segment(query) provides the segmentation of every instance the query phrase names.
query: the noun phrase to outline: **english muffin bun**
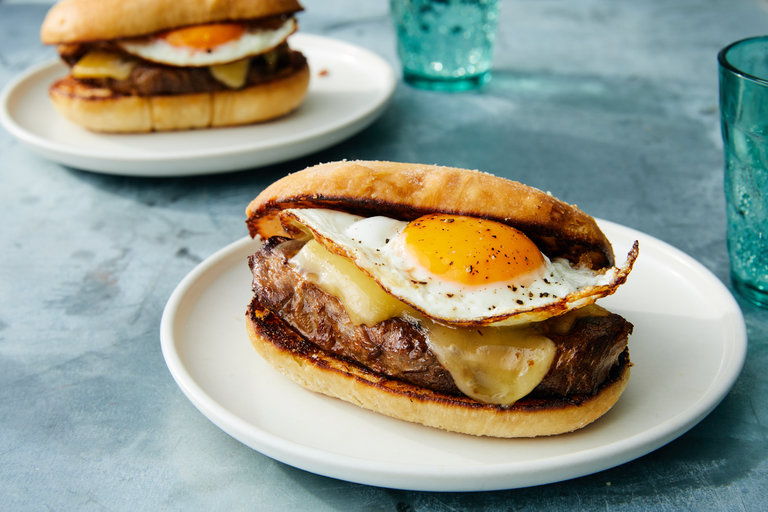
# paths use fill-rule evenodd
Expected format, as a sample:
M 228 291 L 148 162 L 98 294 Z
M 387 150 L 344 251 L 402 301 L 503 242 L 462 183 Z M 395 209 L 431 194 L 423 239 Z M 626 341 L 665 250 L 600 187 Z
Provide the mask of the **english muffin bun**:
M 266 241 L 248 261 L 253 275 L 254 297 L 246 312 L 247 333 L 255 349 L 275 369 L 306 388 L 394 418 L 459 433 L 507 438 L 556 435 L 585 427 L 613 408 L 628 383 L 631 365 L 627 346 L 632 323 L 592 303 L 624 282 L 639 252 L 636 242 L 622 268 L 612 267 L 614 256 L 610 243 L 590 215 L 537 189 L 481 172 L 441 166 L 390 162 L 346 161 L 318 165 L 284 177 L 260 193 L 245 209 L 250 235 Z M 441 240 L 455 240 L 457 223 L 478 222 L 478 239 L 450 246 L 451 259 L 465 247 L 473 259 L 482 257 L 484 236 L 499 250 L 485 261 L 495 268 L 466 269 L 468 275 L 487 271 L 492 282 L 481 284 L 452 283 L 449 274 L 417 275 L 424 260 L 389 258 L 397 250 L 419 250 L 418 244 L 444 250 L 430 239 L 425 218 L 438 218 Z M 540 280 L 549 285 L 559 281 L 555 269 L 531 278 L 531 272 L 492 277 L 516 248 L 504 245 L 509 229 L 531 239 L 547 263 L 581 276 L 594 276 L 600 284 L 580 284 L 584 289 L 571 292 L 533 293 Z M 501 316 L 466 316 L 465 311 L 475 311 L 478 294 L 491 296 Z M 379 259 L 369 266 L 353 246 L 360 243 Z M 405 241 L 418 247 L 398 245 L 412 226 L 418 226 L 422 237 Z M 390 277 L 402 260 L 406 278 Z M 389 226 L 378 246 L 377 226 Z M 415 303 L 403 288 L 418 290 Z M 605 290 L 584 301 L 583 296 L 606 286 Z M 504 293 L 515 293 L 526 299 L 509 300 Z M 440 312 L 455 311 L 458 319 Z M 353 232 L 352 244 L 343 241 Z
M 123 133 L 176 130 L 237 125 L 266 121 L 291 113 L 302 103 L 309 86 L 310 74 L 305 56 L 288 46 L 287 39 L 298 28 L 293 14 L 303 9 L 295 0 L 277 0 L 210 2 L 139 0 L 135 2 L 112 0 L 64 0 L 51 8 L 41 28 L 41 40 L 47 44 L 55 44 L 63 61 L 71 68 L 70 75 L 51 84 L 49 95 L 57 111 L 72 121 L 94 131 Z

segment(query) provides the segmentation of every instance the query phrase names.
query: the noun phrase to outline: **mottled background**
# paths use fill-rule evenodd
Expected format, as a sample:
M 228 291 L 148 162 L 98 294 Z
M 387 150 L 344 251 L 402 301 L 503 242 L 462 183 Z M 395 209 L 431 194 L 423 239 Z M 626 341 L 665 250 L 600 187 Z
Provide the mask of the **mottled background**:
M 700 261 L 730 287 L 724 237 L 722 153 L 718 121 L 716 52 L 730 41 L 768 32 L 767 4 L 753 0 L 579 0 L 504 0 L 492 82 L 480 92 L 452 95 L 415 90 L 400 82 L 389 109 L 372 126 L 347 141 L 313 155 L 260 169 L 206 177 L 162 179 L 132 178 L 83 172 L 40 159 L 0 129 L 0 510 L 389 510 L 401 512 L 473 510 L 761 510 L 768 504 L 768 313 L 741 301 L 750 340 L 746 366 L 734 388 L 717 409 L 690 432 L 657 451 L 616 468 L 571 481 L 533 488 L 484 493 L 423 493 L 372 488 L 314 475 L 269 459 L 230 438 L 197 411 L 176 386 L 162 359 L 158 335 L 161 312 L 173 288 L 199 261 L 244 235 L 243 208 L 268 182 L 313 163 L 349 158 L 415 161 L 483 169 L 548 190 L 596 216 L 630 226 L 668 242 Z M 397 66 L 387 1 L 305 0 L 300 30 L 336 38 L 368 48 Z M 48 3 L 0 0 L 0 88 L 31 65 L 54 58 L 54 51 L 38 43 L 38 31 Z

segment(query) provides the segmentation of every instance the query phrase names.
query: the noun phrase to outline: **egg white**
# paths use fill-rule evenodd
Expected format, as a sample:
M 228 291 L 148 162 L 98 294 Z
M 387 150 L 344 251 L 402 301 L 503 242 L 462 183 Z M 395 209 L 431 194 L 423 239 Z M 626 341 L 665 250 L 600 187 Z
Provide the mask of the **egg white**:
M 346 257 L 378 283 L 384 290 L 427 316 L 440 322 L 459 326 L 482 325 L 510 325 L 543 320 L 592 303 L 599 298 L 610 294 L 625 281 L 637 256 L 637 246 L 633 247 L 624 265 L 601 271 L 572 267 L 567 260 L 561 258 L 550 260 L 544 255 L 545 265 L 539 278 L 525 286 L 511 282 L 471 286 L 444 280 L 422 267 L 407 253 L 401 233 L 408 223 L 385 217 L 362 217 L 342 212 L 322 209 L 292 209 L 282 212 L 284 222 L 309 233 L 330 251 Z
M 288 38 L 297 28 L 295 18 L 290 18 L 278 28 L 273 30 L 250 28 L 239 38 L 219 45 L 207 50 L 174 46 L 157 37 L 148 37 L 121 41 L 117 43 L 125 52 L 153 62 L 175 66 L 194 67 L 203 67 L 231 62 L 263 53 L 276 47 Z

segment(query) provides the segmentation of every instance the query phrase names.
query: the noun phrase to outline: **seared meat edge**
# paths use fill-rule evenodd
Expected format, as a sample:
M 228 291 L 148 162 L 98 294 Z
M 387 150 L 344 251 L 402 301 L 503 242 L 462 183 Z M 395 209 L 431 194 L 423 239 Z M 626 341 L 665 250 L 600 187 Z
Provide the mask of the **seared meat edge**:
M 253 276 L 253 289 L 258 302 L 278 316 L 305 339 L 327 351 L 355 362 L 375 372 L 416 385 L 451 395 L 461 395 L 448 371 L 442 366 L 429 348 L 426 329 L 416 320 L 408 318 L 391 318 L 374 326 L 354 325 L 339 301 L 297 273 L 288 263 L 289 259 L 300 250 L 303 242 L 273 236 L 248 260 Z M 633 326 L 620 315 L 612 314 L 578 318 L 567 333 L 551 332 L 547 334 L 557 346 L 555 358 L 547 375 L 529 396 L 536 397 L 561 397 L 580 394 L 589 395 L 596 393 L 601 384 L 608 379 L 626 346 Z

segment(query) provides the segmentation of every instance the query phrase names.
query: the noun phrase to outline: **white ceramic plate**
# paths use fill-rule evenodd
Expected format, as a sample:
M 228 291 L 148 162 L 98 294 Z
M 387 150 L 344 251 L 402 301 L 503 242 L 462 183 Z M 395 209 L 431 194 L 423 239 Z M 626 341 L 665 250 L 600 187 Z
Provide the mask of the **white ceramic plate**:
M 324 37 L 299 33 L 291 37 L 291 46 L 305 53 L 311 69 L 311 82 L 306 100 L 295 112 L 283 118 L 266 123 L 239 127 L 132 135 L 113 135 L 92 133 L 59 116 L 48 99 L 47 90 L 50 84 L 67 73 L 65 66 L 57 61 L 33 68 L 7 86 L 0 97 L 0 120 L 9 132 L 43 156 L 62 164 L 86 170 L 112 174 L 142 176 L 180 176 L 223 172 L 263 166 L 306 155 L 340 142 L 365 128 L 382 113 L 395 88 L 396 78 L 393 68 L 380 57 L 362 48 Z
M 575 433 L 547 438 L 502 440 L 454 434 L 395 420 L 305 390 L 272 370 L 253 349 L 245 332 L 245 309 L 250 300 L 250 273 L 245 259 L 258 245 L 247 238 L 218 251 L 192 271 L 176 288 L 165 309 L 160 330 L 164 358 L 176 382 L 197 408 L 221 429 L 248 446 L 279 461 L 316 473 L 358 483 L 413 490 L 446 491 L 474 491 L 522 487 L 560 481 L 607 469 L 643 455 L 680 436 L 706 416 L 727 393 L 742 369 L 747 347 L 744 317 L 730 293 L 714 275 L 687 255 L 657 239 L 623 226 L 601 221 L 619 256 L 637 238 L 640 242 L 640 256 L 626 284 L 600 303 L 630 320 L 636 326 L 629 345 L 634 366 L 627 390 L 613 409 L 595 423 Z

